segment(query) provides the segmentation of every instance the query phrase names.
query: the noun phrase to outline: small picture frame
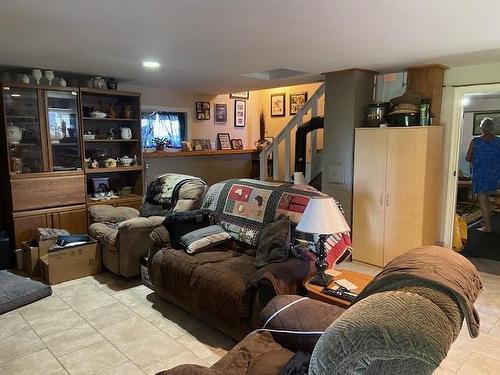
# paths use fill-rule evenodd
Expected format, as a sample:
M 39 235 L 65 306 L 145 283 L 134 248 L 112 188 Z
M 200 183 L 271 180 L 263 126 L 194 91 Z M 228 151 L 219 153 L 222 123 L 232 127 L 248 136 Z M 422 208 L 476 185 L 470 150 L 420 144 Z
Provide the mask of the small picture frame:
M 212 150 L 212 146 L 211 141 L 210 139 L 202 139 L 202 144 L 204 152 L 205 151 L 210 151 Z
M 243 143 L 242 139 L 232 139 L 230 140 L 231 146 L 231 148 L 235 150 L 242 150 L 243 148 Z
M 218 133 L 217 136 L 219 149 L 222 150 L 228 150 L 232 149 L 232 145 L 229 133 Z
M 248 100 L 249 98 L 249 91 L 243 91 L 241 92 L 231 93 L 230 96 L 230 98 L 235 99 L 243 99 Z
M 195 151 L 202 151 L 204 150 L 203 141 L 202 139 L 192 139 L 192 150 Z
M 227 104 L 225 103 L 214 103 L 214 124 L 226 124 L 227 122 Z
M 293 93 L 289 95 L 289 111 L 290 115 L 295 115 L 304 105 L 307 101 L 308 97 L 308 93 L 307 92 L 303 92 L 301 93 Z
M 278 93 L 274 94 L 271 94 L 271 109 L 270 114 L 271 112 L 271 117 L 284 117 L 285 115 L 285 104 L 286 100 L 285 97 L 285 93 Z
M 210 102 L 203 102 L 199 101 L 201 102 L 196 102 L 196 119 L 200 121 L 205 120 L 210 120 Z
M 234 126 L 237 127 L 245 127 L 246 125 L 246 101 L 242 100 L 235 100 L 234 105 Z

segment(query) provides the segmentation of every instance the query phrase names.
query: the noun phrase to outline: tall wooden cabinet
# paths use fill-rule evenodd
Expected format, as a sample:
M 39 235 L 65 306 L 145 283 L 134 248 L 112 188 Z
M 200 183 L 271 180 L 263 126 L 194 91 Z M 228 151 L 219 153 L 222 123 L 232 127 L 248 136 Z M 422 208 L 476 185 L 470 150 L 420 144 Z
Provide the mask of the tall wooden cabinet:
M 140 94 L 118 91 L 21 84 L 0 84 L 1 91 L 0 102 L 0 186 L 3 211 L 2 221 L 13 238 L 13 242 L 17 248 L 22 242 L 32 238 L 38 227 L 48 227 L 66 229 L 73 233 L 87 233 L 87 206 L 102 203 L 140 207 L 143 191 L 143 171 L 141 143 Z M 95 200 L 96 181 L 103 182 L 119 196 L 112 199 Z M 126 164 L 106 168 L 105 158 L 125 160 L 125 156 L 135 159 L 133 165 Z M 88 112 L 99 109 L 107 114 L 105 118 L 92 117 Z M 96 168 L 87 168 L 90 160 L 98 161 Z M 128 137 L 120 137 L 123 128 L 132 134 Z M 93 135 L 92 139 L 83 139 L 84 132 Z
M 392 128 L 357 128 L 355 134 L 354 181 L 353 216 L 352 234 L 353 238 L 353 256 L 355 260 L 379 266 L 384 266 L 395 257 L 415 247 L 435 244 L 438 238 L 439 222 L 439 200 L 442 164 L 441 159 L 442 129 L 439 125 L 430 127 Z

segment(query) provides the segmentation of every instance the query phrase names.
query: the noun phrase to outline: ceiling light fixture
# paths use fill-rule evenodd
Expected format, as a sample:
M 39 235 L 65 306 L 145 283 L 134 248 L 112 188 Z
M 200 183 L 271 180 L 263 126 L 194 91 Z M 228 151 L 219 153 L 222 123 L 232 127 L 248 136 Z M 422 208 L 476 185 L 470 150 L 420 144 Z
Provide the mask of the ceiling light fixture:
M 143 61 L 142 63 L 143 67 L 148 68 L 159 68 L 161 64 L 155 61 Z

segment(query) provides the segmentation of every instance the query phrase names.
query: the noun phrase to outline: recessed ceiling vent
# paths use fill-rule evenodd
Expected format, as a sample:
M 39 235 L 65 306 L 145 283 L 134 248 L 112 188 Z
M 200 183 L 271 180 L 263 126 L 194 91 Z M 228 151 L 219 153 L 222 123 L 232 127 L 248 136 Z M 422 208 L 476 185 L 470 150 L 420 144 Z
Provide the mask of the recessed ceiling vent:
M 251 78 L 259 79 L 264 80 L 276 80 L 289 78 L 308 74 L 310 74 L 306 72 L 300 71 L 283 68 L 279 68 L 266 71 L 253 73 L 243 74 L 243 76 Z

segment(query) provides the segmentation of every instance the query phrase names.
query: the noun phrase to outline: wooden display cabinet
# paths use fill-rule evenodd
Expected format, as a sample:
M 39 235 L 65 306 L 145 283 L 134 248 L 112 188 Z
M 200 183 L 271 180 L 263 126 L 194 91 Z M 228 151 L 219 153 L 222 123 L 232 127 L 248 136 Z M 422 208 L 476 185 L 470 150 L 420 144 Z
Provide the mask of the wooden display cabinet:
M 143 193 L 143 165 L 141 141 L 140 94 L 132 92 L 101 90 L 82 88 L 82 116 L 84 139 L 84 154 L 86 178 L 86 198 L 88 206 L 98 204 L 124 205 L 137 208 L 141 205 Z M 97 200 L 98 186 L 103 186 L 102 190 L 111 190 L 119 198 Z M 134 158 L 134 163 L 130 165 L 125 165 L 119 161 L 124 157 Z M 110 158 L 117 161 L 117 166 L 107 167 L 105 161 Z M 96 111 L 107 114 L 105 118 L 97 118 Z M 124 193 L 123 187 L 128 187 L 132 191 Z M 98 162 L 98 167 L 91 168 L 91 164 Z M 95 181 L 101 181 L 101 185 Z
M 8 193 L 5 197 L 7 201 L 6 205 L 7 226 L 15 245 L 19 246 L 22 241 L 32 238 L 38 227 L 70 228 L 76 233 L 86 233 L 85 199 L 84 182 L 85 178 L 82 166 L 82 149 L 79 108 L 79 88 L 16 84 L 1 85 L 0 115 L 2 126 L 0 138 L 2 145 L 2 172 L 0 177 L 3 191 Z

